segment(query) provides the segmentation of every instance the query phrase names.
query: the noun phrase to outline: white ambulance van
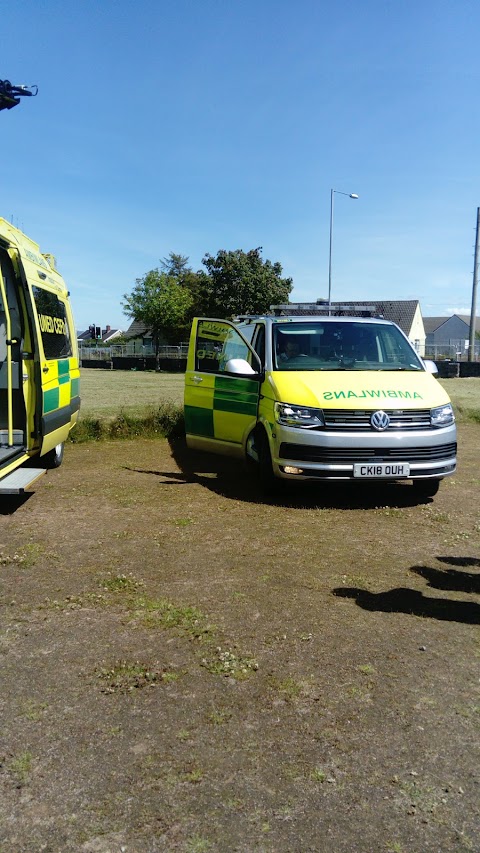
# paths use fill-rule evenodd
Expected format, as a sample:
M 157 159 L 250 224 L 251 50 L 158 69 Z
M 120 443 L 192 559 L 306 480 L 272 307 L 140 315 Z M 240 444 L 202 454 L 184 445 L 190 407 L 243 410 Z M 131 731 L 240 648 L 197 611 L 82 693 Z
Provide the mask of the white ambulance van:
M 41 254 L 38 244 L 0 217 L 0 494 L 18 494 L 28 490 L 47 468 L 57 467 L 62 463 L 64 443 L 76 421 L 80 404 L 78 347 L 67 288 L 56 268 L 54 256 Z
M 251 316 L 239 318 L 237 322 L 197 317 L 192 324 L 185 382 L 185 421 L 188 447 L 244 458 L 256 463 L 264 486 L 271 489 L 278 480 L 353 481 L 360 483 L 379 483 L 410 480 L 420 499 L 435 495 L 442 479 L 455 473 L 457 444 L 454 413 L 449 397 L 434 375 L 436 366 L 421 358 L 397 325 L 375 316 L 314 316 Z

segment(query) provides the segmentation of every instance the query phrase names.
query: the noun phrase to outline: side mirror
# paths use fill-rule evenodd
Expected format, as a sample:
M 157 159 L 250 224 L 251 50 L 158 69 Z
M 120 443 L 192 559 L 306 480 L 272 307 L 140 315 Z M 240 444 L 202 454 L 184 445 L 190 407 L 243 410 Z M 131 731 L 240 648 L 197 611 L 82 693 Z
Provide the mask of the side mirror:
M 436 364 L 431 360 L 423 360 L 424 365 L 427 372 L 434 374 L 438 374 L 438 368 Z
M 248 362 L 246 359 L 238 358 L 232 358 L 227 361 L 225 365 L 225 372 L 241 375 L 258 376 L 258 375 Z

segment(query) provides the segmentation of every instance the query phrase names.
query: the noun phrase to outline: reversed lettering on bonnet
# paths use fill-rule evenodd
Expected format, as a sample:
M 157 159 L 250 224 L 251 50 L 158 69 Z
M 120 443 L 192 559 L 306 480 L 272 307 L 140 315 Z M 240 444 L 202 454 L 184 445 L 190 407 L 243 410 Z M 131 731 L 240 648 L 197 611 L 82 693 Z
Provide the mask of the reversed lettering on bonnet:
M 382 398 L 405 399 L 423 399 L 422 395 L 415 391 L 414 392 L 398 390 L 371 390 L 365 389 L 358 392 L 352 390 L 344 391 L 327 391 L 323 392 L 323 400 L 348 399 L 354 398 L 359 399 L 375 398 L 374 399 Z

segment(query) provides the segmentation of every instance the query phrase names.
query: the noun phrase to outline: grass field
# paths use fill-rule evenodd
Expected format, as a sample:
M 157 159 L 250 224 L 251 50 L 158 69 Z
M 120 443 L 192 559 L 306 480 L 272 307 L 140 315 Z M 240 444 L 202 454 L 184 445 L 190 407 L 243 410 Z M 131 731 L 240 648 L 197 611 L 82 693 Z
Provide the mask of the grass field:
M 82 400 L 81 417 L 111 418 L 121 413 L 132 415 L 140 415 L 148 409 L 154 408 L 166 401 L 181 406 L 183 402 L 184 375 L 180 373 L 165 373 L 84 369 L 81 376 L 81 396 Z M 476 413 L 480 421 L 480 378 L 441 380 L 455 407 L 459 419 L 468 419 L 468 413 Z
M 81 375 L 81 416 L 98 417 L 113 417 L 122 412 L 129 414 L 140 414 L 143 410 L 153 407 L 164 401 L 169 401 L 179 405 L 183 404 L 184 373 L 158 373 L 146 371 L 120 371 L 89 369 L 83 369 Z
M 266 500 L 254 476 L 233 460 L 188 452 L 183 442 L 145 438 L 70 445 L 61 468 L 46 473 L 31 496 L 4 496 L 0 506 L 0 610 L 1 694 L 0 850 L 4 853 L 316 853 L 479 853 L 480 685 L 480 547 L 478 453 L 480 425 L 461 425 L 458 473 L 444 482 L 434 500 L 418 502 L 410 483 L 388 488 L 343 488 L 322 484 L 288 490 Z M 138 388 L 151 381 L 167 378 L 137 375 Z

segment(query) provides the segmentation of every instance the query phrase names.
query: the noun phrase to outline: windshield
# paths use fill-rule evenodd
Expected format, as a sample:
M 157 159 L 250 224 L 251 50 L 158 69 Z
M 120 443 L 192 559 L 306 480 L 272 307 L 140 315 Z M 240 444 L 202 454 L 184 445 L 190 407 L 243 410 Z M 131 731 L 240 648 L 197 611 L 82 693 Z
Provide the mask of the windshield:
M 292 323 L 275 325 L 273 330 L 274 360 L 274 369 L 284 371 L 331 370 L 361 370 L 366 371 L 391 370 L 418 371 L 423 369 L 423 365 L 410 344 L 396 326 L 380 323 L 333 321 L 320 321 L 311 323 Z

